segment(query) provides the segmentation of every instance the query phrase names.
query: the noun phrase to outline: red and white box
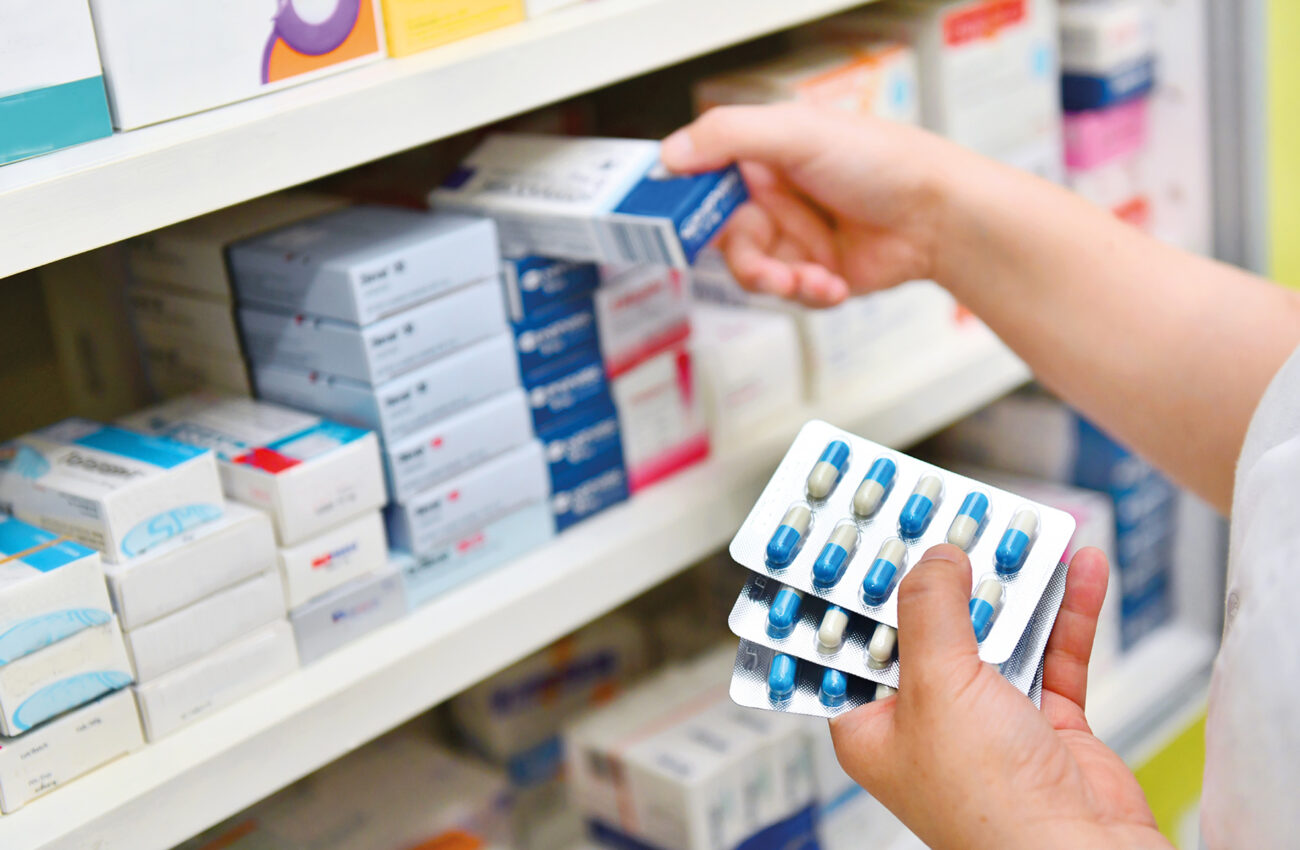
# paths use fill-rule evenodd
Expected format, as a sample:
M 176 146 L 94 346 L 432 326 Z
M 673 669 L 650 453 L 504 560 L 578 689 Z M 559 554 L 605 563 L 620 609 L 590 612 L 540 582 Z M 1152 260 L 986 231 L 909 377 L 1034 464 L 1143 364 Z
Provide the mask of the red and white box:
M 1148 137 L 1148 100 L 1143 98 L 1112 107 L 1067 114 L 1064 119 L 1065 155 L 1066 167 L 1072 171 L 1097 168 L 1114 161 L 1136 154 L 1146 148 Z
M 696 391 L 692 357 L 685 344 L 680 344 L 641 363 L 611 381 L 612 393 L 618 413 L 629 489 L 634 492 L 706 458 L 709 452 L 709 438 L 704 412 Z
M 681 270 L 659 266 L 607 267 L 601 269 L 602 281 L 594 296 L 601 352 L 609 378 L 614 379 L 653 357 L 686 342 L 690 335 L 690 319 L 686 280 Z

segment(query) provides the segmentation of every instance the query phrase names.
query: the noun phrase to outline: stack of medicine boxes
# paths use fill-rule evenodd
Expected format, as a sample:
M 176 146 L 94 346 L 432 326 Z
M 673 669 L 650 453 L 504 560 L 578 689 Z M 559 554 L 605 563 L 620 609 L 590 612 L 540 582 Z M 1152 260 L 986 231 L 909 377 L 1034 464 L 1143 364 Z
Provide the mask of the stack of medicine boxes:
M 229 514 L 241 523 L 219 540 L 212 533 L 169 555 L 185 561 L 164 571 L 171 577 L 203 568 L 205 581 L 227 583 L 222 571 L 257 574 L 189 609 L 188 628 L 183 629 L 180 614 L 164 618 L 172 646 L 185 643 L 185 635 L 221 629 L 230 634 L 274 622 L 287 635 L 284 613 L 287 606 L 303 662 L 310 661 L 339 644 L 404 612 L 399 582 L 387 568 L 388 555 L 380 509 L 385 500 L 377 441 L 373 433 L 272 404 L 241 397 L 197 394 L 181 397 L 123 419 L 127 427 L 212 449 L 218 457 L 226 496 L 248 507 Z M 365 616 L 333 616 L 377 595 L 378 600 L 362 606 Z M 164 581 L 156 576 L 147 588 L 156 594 Z M 266 587 L 266 600 L 254 595 L 254 587 Z M 164 565 L 154 563 L 151 567 L 162 574 Z M 291 640 L 283 657 L 293 655 Z
M 503 304 L 495 227 L 483 219 L 362 205 L 306 221 L 233 245 L 229 256 L 245 343 L 259 396 L 375 431 L 381 440 L 391 502 L 386 513 L 392 546 L 406 555 L 398 559 L 409 605 L 418 605 L 460 579 L 525 552 L 554 534 L 543 453 L 533 434 Z
M 265 197 L 181 223 L 130 241 L 127 256 L 132 279 L 129 297 L 135 329 L 139 336 L 152 388 L 163 399 L 204 388 L 249 395 L 250 387 L 234 315 L 224 252 L 229 243 L 343 206 L 343 200 L 299 191 Z
M 104 584 L 100 555 L 93 550 L 13 518 L 0 516 L 0 810 L 10 814 L 34 797 L 143 744 L 136 705 L 125 685 L 132 681 L 129 665 Z M 18 473 L 19 464 L 26 453 L 13 444 L 0 449 L 5 459 L 0 485 L 6 494 L 15 493 L 6 480 Z
M 1149 103 L 1155 80 L 1154 44 L 1149 9 L 1141 0 L 1092 0 L 1062 3 L 1060 14 L 1062 53 L 1062 97 L 1064 109 L 1065 158 L 1069 186 L 1089 200 L 1114 211 L 1120 217 L 1141 228 L 1149 228 L 1152 207 L 1142 161 L 1148 141 Z
M 152 739 L 279 676 L 297 664 L 292 639 L 283 620 L 284 605 L 268 545 L 261 545 L 256 518 L 225 503 L 215 454 L 208 448 L 73 418 L 20 438 L 6 446 L 7 461 L 0 473 L 0 497 L 15 517 L 100 550 L 125 639 L 124 648 L 114 619 L 99 651 L 121 653 L 124 669 L 127 651 L 135 671 L 135 691 L 146 735 Z M 131 674 L 95 666 L 94 675 L 77 678 L 87 697 L 132 679 Z M 90 629 L 29 657 L 34 660 L 102 630 Z M 80 649 L 75 670 L 56 671 L 60 677 L 85 672 L 89 650 Z M 33 694 L 18 709 L 19 713 L 42 702 Z

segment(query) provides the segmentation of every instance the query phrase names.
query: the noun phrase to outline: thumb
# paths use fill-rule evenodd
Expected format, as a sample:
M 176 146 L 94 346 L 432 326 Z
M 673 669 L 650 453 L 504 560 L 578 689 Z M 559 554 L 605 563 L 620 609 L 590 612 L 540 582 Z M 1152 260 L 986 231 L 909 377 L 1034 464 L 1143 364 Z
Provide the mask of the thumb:
M 905 677 L 900 690 L 923 694 L 937 690 L 944 691 L 953 676 L 968 670 L 972 676 L 979 668 L 978 647 L 969 613 L 972 579 L 971 565 L 966 553 L 956 546 L 945 544 L 930 548 L 903 579 L 897 591 L 899 664 L 900 675 Z
M 816 152 L 816 140 L 820 135 L 812 125 L 820 119 L 818 113 L 805 104 L 788 103 L 765 106 L 726 106 L 710 109 L 694 122 L 668 136 L 662 143 L 660 155 L 664 166 L 677 173 L 693 173 L 718 169 L 740 160 L 753 161 L 788 168 L 811 158 Z

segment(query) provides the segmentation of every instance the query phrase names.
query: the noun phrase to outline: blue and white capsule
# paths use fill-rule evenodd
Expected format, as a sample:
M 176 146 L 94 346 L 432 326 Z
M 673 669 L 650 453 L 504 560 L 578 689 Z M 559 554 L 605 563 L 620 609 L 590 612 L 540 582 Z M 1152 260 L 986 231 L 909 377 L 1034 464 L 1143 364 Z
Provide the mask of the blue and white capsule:
M 847 678 L 841 671 L 827 668 L 824 672 L 819 692 L 819 701 L 828 708 L 836 708 L 844 704 L 847 696 Z
M 826 609 L 816 635 L 816 648 L 819 653 L 829 655 L 836 653 L 843 645 L 846 631 L 849 624 L 849 615 L 845 610 L 837 606 L 831 605 Z
M 873 606 L 883 604 L 888 598 L 893 589 L 897 578 L 905 565 L 906 555 L 906 547 L 900 539 L 890 537 L 883 542 L 872 565 L 868 570 L 862 585 L 862 595 L 867 604 Z
M 867 650 L 867 664 L 870 669 L 877 670 L 883 670 L 889 667 L 892 662 L 897 640 L 897 629 L 886 624 L 878 622 L 869 642 Z
M 887 457 L 880 457 L 875 459 L 854 495 L 852 506 L 854 514 L 862 518 L 868 518 L 874 515 L 879 508 L 892 486 L 896 475 L 896 464 Z
M 995 561 L 997 572 L 1003 575 L 1015 575 L 1021 568 L 1037 536 L 1039 524 L 1038 515 L 1033 509 L 1025 507 L 1018 510 L 1013 516 L 997 547 L 995 554 Z
M 983 527 L 988 512 L 989 500 L 987 496 L 975 490 L 966 496 L 951 524 L 947 534 L 947 542 L 958 547 L 964 551 L 969 551 L 978 538 Z
M 771 701 L 778 704 L 783 703 L 793 696 L 796 685 L 797 661 L 792 657 L 785 654 L 776 654 L 770 664 L 768 678 L 768 693 Z
M 800 609 L 803 597 L 802 593 L 794 588 L 783 587 L 776 595 L 769 609 L 767 626 L 766 630 L 768 635 L 775 639 L 782 639 L 789 636 L 793 631 L 798 622 Z
M 790 507 L 770 539 L 766 549 L 766 558 L 768 566 L 779 569 L 788 566 L 798 554 L 812 526 L 813 518 L 812 510 L 806 503 L 798 502 Z
M 860 535 L 856 525 L 852 520 L 843 520 L 836 525 L 814 564 L 812 570 L 812 579 L 814 586 L 820 590 L 825 590 L 836 586 L 843 576 L 860 542 Z
M 848 466 L 851 453 L 848 444 L 842 441 L 837 440 L 829 443 L 809 474 L 806 487 L 809 498 L 820 501 L 828 497 L 833 491 Z
M 943 493 L 942 479 L 935 475 L 925 475 L 919 480 L 904 506 L 899 517 L 899 529 L 904 538 L 915 538 L 921 536 L 928 527 Z
M 969 605 L 970 616 L 977 642 L 981 642 L 987 637 L 1002 606 L 1004 595 L 1003 585 L 996 576 L 987 576 L 981 580 L 972 596 Z

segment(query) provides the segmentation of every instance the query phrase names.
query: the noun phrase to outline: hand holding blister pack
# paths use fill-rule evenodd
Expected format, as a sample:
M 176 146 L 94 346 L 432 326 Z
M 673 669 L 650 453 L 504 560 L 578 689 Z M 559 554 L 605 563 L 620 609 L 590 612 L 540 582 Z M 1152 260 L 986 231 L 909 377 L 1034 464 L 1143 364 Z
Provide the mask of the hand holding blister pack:
M 755 573 L 745 586 L 728 622 L 742 642 L 732 683 L 732 697 L 744 705 L 828 716 L 876 696 L 875 686 L 898 687 L 897 587 L 905 573 L 931 546 L 949 542 L 969 554 L 973 569 L 969 612 L 981 659 L 994 664 L 1023 693 L 1036 696 L 1042 655 L 1064 593 L 1066 567 L 1058 562 L 1076 528 L 1072 516 L 907 456 L 815 420 L 805 425 L 730 545 L 731 557 Z M 780 698 L 785 680 L 794 681 L 793 690 Z M 759 683 L 760 676 L 776 676 L 777 685 Z M 841 701 L 838 686 L 841 677 L 846 684 Z

